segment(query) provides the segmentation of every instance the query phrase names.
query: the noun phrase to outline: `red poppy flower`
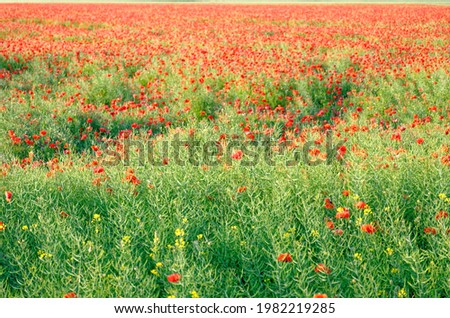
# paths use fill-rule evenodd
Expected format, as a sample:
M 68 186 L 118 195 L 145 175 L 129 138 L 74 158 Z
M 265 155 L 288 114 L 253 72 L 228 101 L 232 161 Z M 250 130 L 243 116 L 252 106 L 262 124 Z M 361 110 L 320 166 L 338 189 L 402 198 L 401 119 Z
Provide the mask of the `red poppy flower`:
M 283 253 L 278 256 L 277 260 L 281 262 L 292 262 L 293 260 L 292 261 L 292 256 L 288 253 Z
M 371 234 L 375 233 L 376 231 L 375 227 L 373 225 L 369 224 L 365 224 L 361 225 L 361 230 L 366 233 Z
M 5 191 L 5 195 L 6 199 L 7 202 L 11 202 L 12 198 L 12 192 L 8 191 Z
M 74 292 L 70 292 L 66 294 L 65 293 L 64 298 L 77 298 L 77 296 Z
M 320 263 L 318 264 L 317 264 L 314 270 L 315 272 L 320 273 L 330 274 L 331 273 L 331 269 L 329 268 L 325 265 L 321 263 Z
M 424 139 L 423 138 L 419 138 L 416 140 L 417 144 L 421 145 L 424 141 Z
M 394 133 L 391 137 L 391 140 L 394 140 L 401 141 L 401 137 L 400 133 L 396 132 L 398 133 Z
M 350 191 L 348 190 L 343 190 L 342 193 L 342 195 L 348 197 L 350 193 Z
M 436 219 L 447 218 L 448 216 L 448 212 L 447 212 L 443 210 L 442 210 L 438 212 L 435 217 Z
M 233 159 L 237 160 L 241 160 L 243 156 L 243 154 L 242 150 L 237 150 L 233 152 L 232 157 Z
M 356 208 L 360 209 L 364 209 L 368 206 L 367 205 L 364 201 L 360 201 L 356 203 L 355 206 Z
M 171 283 L 178 283 L 180 281 L 181 277 L 181 275 L 177 273 L 172 273 L 174 274 L 171 274 L 167 276 L 167 280 Z
M 336 216 L 336 220 L 337 219 L 349 218 L 350 216 L 350 212 L 348 208 L 344 208 L 342 209 L 338 209 L 338 213 L 337 211 L 335 218 Z
M 334 223 L 331 221 L 327 221 L 326 223 L 326 227 L 330 229 L 334 229 Z
M 342 145 L 342 146 L 338 148 L 338 152 L 336 156 L 338 160 L 342 160 L 347 150 L 347 149 L 345 145 Z
M 327 298 L 329 297 L 325 294 L 316 294 L 312 297 L 315 298 Z
M 343 230 L 341 229 L 336 229 L 334 232 L 334 233 L 336 236 L 340 236 L 343 235 Z
M 324 204 L 325 209 L 334 209 L 334 205 L 330 199 L 329 198 L 325 198 L 325 206 Z
M 137 185 L 141 183 L 141 182 L 134 174 L 133 170 L 131 169 L 130 168 L 127 172 L 126 177 L 125 176 L 124 180 L 129 182 L 135 185 Z
M 435 235 L 437 232 L 435 228 L 431 227 L 427 227 L 425 228 L 424 229 L 424 233 L 427 234 L 431 234 Z
M 104 168 L 102 167 L 98 167 L 94 168 L 93 172 L 97 174 L 99 174 L 104 172 Z

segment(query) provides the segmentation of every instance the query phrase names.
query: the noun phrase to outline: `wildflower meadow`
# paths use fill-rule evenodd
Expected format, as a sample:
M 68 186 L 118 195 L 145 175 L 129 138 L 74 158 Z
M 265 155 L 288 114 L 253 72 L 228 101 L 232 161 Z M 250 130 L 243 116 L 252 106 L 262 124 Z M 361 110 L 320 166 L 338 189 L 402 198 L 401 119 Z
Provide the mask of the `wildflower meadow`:
M 367 297 L 380 298 L 450 297 L 450 11 L 449 5 L 318 4 L 2 4 L 0 13 L 0 297 L 98 298 L 102 297 L 203 298 Z

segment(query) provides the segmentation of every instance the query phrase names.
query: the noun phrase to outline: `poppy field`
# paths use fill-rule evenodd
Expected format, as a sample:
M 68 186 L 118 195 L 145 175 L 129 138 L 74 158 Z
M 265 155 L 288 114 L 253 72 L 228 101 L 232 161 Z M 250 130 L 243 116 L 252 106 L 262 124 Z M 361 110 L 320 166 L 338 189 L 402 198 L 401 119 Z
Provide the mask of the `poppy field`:
M 353 5 L 129 4 L 0 4 L 0 297 L 193 297 L 384 297 L 389 298 L 450 297 L 450 7 L 433 5 Z

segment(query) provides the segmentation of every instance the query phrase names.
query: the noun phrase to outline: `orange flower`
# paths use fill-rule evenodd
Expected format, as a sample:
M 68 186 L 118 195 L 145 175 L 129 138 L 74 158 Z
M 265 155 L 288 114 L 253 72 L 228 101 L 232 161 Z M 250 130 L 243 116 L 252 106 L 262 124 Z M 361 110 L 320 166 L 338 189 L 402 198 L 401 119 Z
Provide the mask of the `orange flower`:
M 5 195 L 6 199 L 7 202 L 11 202 L 12 198 L 12 192 L 8 191 L 5 191 Z
M 102 178 L 94 178 L 92 182 L 93 185 L 97 186 L 101 186 Z
M 427 234 L 431 234 L 435 235 L 437 232 L 435 228 L 431 227 L 427 227 L 425 228 L 424 229 L 424 233 Z
M 5 229 L 6 227 L 3 222 L 0 221 L 0 231 L 6 230 Z
M 70 292 L 66 294 L 65 293 L 64 298 L 77 298 L 77 296 L 74 292 Z
M 283 253 L 279 255 L 277 259 L 280 262 L 292 262 L 293 260 L 292 261 L 292 256 L 288 253 Z
M 65 218 L 69 216 L 69 214 L 64 211 L 61 211 L 60 213 L 60 217 L 63 218 Z
M 375 227 L 373 225 L 369 224 L 365 224 L 361 225 L 361 230 L 366 233 L 371 234 L 375 233 L 376 231 Z
M 315 298 L 327 298 L 329 297 L 325 294 L 316 294 L 312 297 Z
M 443 210 L 442 210 L 438 212 L 435 217 L 436 219 L 447 218 L 448 216 L 448 212 L 447 212 Z
M 329 274 L 331 273 L 331 269 L 329 268 L 325 265 L 321 263 L 320 263 L 318 264 L 317 264 L 314 270 L 317 273 L 322 273 Z
M 247 189 L 247 187 L 246 186 L 242 186 L 238 188 L 237 191 L 239 193 L 245 192 Z
M 167 276 L 167 280 L 171 283 L 178 283 L 180 281 L 181 277 L 181 275 L 177 273 L 172 273 L 174 274 L 171 274 Z
M 341 229 L 336 229 L 334 232 L 334 233 L 336 236 L 340 236 L 343 235 L 343 230 Z
M 445 155 L 441 157 L 441 163 L 445 165 L 450 167 L 450 155 Z
M 343 190 L 342 193 L 342 195 L 348 197 L 350 195 L 350 191 L 348 190 Z
M 329 220 L 330 221 L 326 221 L 326 227 L 330 229 L 334 229 L 334 223 L 333 222 Z
M 124 179 L 124 181 L 127 181 L 135 185 L 137 185 L 141 183 L 141 182 L 135 175 L 133 169 L 129 168 L 130 169 L 127 169 L 126 175 Z

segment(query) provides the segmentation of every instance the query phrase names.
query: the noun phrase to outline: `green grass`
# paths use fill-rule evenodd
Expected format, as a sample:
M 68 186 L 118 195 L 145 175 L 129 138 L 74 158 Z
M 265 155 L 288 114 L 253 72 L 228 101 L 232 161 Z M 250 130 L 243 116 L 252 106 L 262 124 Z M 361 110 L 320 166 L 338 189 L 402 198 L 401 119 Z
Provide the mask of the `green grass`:
M 435 210 L 449 206 L 437 196 L 445 190 L 449 172 L 436 164 L 417 164 L 404 159 L 398 161 L 398 169 L 362 170 L 367 161 L 348 169 L 338 165 L 328 166 L 286 168 L 283 164 L 245 168 L 237 166 L 226 169 L 219 167 L 205 171 L 196 167 L 179 167 L 170 165 L 158 168 L 147 166 L 136 168 L 136 174 L 143 182 L 137 187 L 122 183 L 122 167 L 108 169 L 109 180 L 99 187 L 90 184 L 91 171 L 58 173 L 52 178 L 45 177 L 48 168 L 36 168 L 29 172 L 14 167 L 4 179 L 1 186 L 15 193 L 11 203 L 2 202 L 7 227 L 2 239 L 3 249 L 1 260 L 3 297 L 60 297 L 63 290 L 74 290 L 84 297 L 188 297 L 193 289 L 203 297 L 305 297 L 320 292 L 339 297 L 396 297 L 400 289 L 405 288 L 410 297 L 448 297 L 449 283 L 447 275 L 449 239 L 445 234 L 445 224 L 434 220 Z M 324 226 L 324 218 L 333 218 L 333 213 L 322 208 L 324 193 L 340 206 L 353 206 L 357 194 L 369 204 L 374 214 L 367 215 L 352 208 L 352 220 L 336 221 L 335 226 L 344 229 L 344 235 L 337 236 Z M 360 232 L 358 222 L 367 223 L 378 219 L 381 232 L 370 235 Z M 164 276 L 176 271 L 183 275 L 182 285 L 170 285 Z M 294 263 L 277 263 L 277 254 L 289 251 L 293 255 Z M 314 266 L 323 262 L 333 270 L 330 275 L 314 273 Z M 423 233 L 423 226 L 436 226 L 440 234 L 430 236 Z M 342 189 L 349 189 L 352 195 L 345 199 L 341 194 Z M 248 190 L 239 194 L 235 190 L 244 184 Z M 176 239 L 184 239 L 185 245 L 176 246 Z M 181 228 L 185 233 L 177 237 L 174 232 Z M 60 218 L 60 212 L 65 211 L 70 217 Z M 100 214 L 100 221 L 95 221 L 94 214 Z M 342 180 L 336 176 L 340 173 L 346 174 Z M 393 250 L 392 256 L 387 253 L 388 248 Z M 40 251 L 44 251 L 46 256 L 40 257 Z M 65 170 L 66 161 L 60 165 Z M 354 257 L 361 253 L 361 260 Z M 122 243 L 128 235 L 129 241 Z M 161 261 L 162 267 L 155 267 Z

